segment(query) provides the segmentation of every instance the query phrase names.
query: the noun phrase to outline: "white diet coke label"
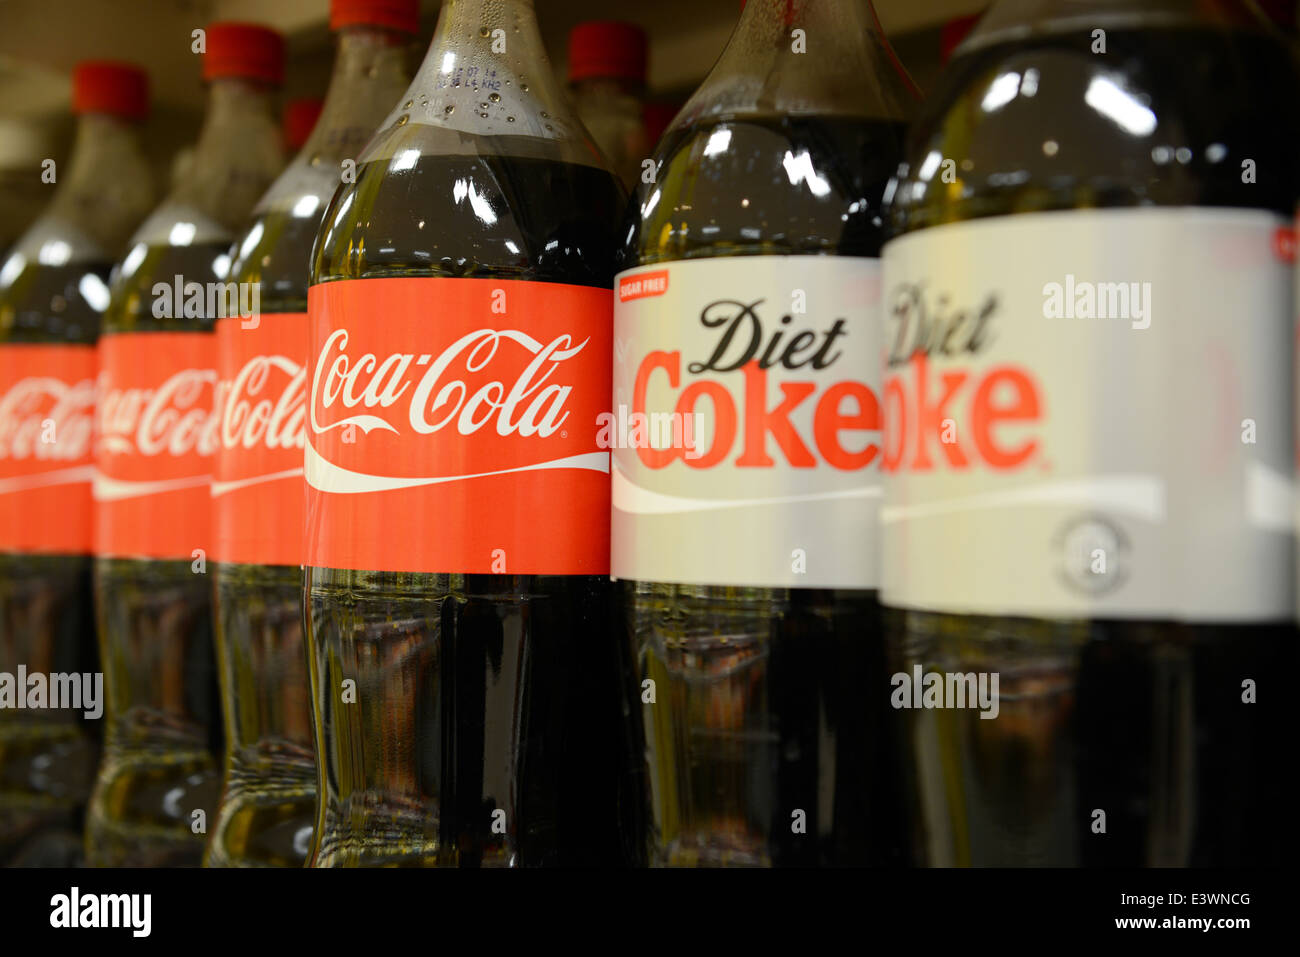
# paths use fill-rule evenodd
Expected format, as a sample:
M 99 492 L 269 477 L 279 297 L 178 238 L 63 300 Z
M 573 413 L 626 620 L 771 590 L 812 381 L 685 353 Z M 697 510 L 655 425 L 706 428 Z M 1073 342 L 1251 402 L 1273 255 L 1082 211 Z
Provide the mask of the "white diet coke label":
M 616 280 L 613 420 L 606 439 L 613 450 L 612 571 L 614 577 L 647 581 L 748 586 L 870 589 L 877 586 L 878 432 L 880 262 L 861 258 L 821 256 L 754 256 L 665 263 L 621 273 Z
M 955 613 L 1244 622 L 1288 619 L 1294 606 L 1291 294 L 1283 219 L 1258 210 L 1149 208 L 1038 213 L 939 226 L 902 237 L 885 247 L 884 407 L 882 600 L 897 607 Z

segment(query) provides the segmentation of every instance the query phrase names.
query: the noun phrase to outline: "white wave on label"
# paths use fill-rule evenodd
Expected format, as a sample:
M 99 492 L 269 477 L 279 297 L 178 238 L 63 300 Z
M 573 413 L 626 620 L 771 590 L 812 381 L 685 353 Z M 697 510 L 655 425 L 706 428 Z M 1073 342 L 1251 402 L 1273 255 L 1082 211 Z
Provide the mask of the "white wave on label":
M 305 474 L 307 483 L 316 490 L 338 494 L 359 494 L 435 485 L 514 473 L 555 469 L 578 469 L 601 472 L 609 472 L 609 457 L 605 452 L 584 453 L 542 462 L 482 472 L 427 476 L 399 476 L 358 472 L 340 467 L 323 458 L 309 443 L 305 448 Z

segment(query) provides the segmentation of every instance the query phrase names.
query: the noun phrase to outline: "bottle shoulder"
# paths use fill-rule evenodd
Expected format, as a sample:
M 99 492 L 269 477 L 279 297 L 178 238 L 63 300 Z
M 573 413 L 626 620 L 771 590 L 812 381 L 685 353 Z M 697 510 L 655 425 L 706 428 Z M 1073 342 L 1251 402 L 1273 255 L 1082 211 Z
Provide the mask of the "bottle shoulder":
M 308 192 L 300 195 L 286 208 L 276 208 L 254 215 L 247 227 L 232 243 L 228 280 L 234 284 L 258 283 L 259 302 L 262 312 L 305 312 L 313 246 L 319 229 L 321 212 L 328 204 L 330 197 Z
M 105 260 L 76 260 L 56 265 L 12 258 L 5 263 L 0 281 L 0 344 L 34 343 L 51 344 L 92 344 L 98 336 L 101 315 L 109 301 L 107 281 L 111 264 Z
M 312 282 L 391 276 L 497 277 L 603 286 L 611 284 L 616 232 L 626 197 L 613 175 L 603 168 L 541 156 L 504 155 L 494 149 L 504 145 L 482 138 L 464 141 L 465 153 L 422 153 L 414 147 L 359 166 L 354 183 L 346 183 L 335 193 L 322 223 L 312 262 Z
M 1295 88 L 1300 77 L 1293 54 L 1277 38 L 1258 32 L 1163 27 L 1106 30 L 1102 54 L 1091 30 L 1049 32 L 973 48 L 958 57 L 912 130 L 898 178 L 889 188 L 892 227 L 900 231 L 992 215 L 1083 207 L 1204 205 L 1269 209 L 1290 216 L 1296 195 L 1289 171 L 1300 167 L 1300 113 L 1291 100 L 1271 95 L 1271 91 Z
M 905 130 L 900 122 L 852 116 L 755 116 L 715 117 L 670 130 L 657 147 L 653 182 L 640 184 L 626 219 L 620 268 L 663 261 L 725 255 L 877 255 L 885 234 L 880 200 L 887 180 L 897 168 Z
M 110 285 L 110 297 L 101 328 L 104 333 L 147 332 L 211 331 L 227 293 L 226 282 L 229 266 L 229 239 L 216 238 L 187 244 L 138 242 L 114 268 Z

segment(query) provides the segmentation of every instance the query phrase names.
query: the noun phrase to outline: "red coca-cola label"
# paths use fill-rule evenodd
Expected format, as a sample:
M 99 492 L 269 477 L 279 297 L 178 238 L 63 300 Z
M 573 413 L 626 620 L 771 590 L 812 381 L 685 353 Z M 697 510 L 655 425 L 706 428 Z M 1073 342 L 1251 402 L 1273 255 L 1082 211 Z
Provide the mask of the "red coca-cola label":
M 95 399 L 95 349 L 91 345 L 12 344 L 0 346 L 0 551 L 88 554 L 91 544 L 91 497 L 93 420 Z
M 303 537 L 305 517 L 305 490 L 303 479 L 307 380 L 308 318 L 305 313 L 289 314 L 263 314 L 257 318 L 222 318 L 216 325 L 219 382 L 217 401 L 217 447 L 212 488 L 213 520 L 213 557 L 220 561 L 255 564 L 303 565 Z
M 213 410 L 215 377 L 213 335 L 196 332 L 113 333 L 101 339 L 98 422 L 94 492 L 96 507 L 95 552 L 100 556 L 170 559 L 188 559 L 209 552 L 211 527 L 209 486 L 217 433 Z
M 609 452 L 598 444 L 598 419 L 611 402 L 611 290 L 559 284 L 487 279 L 394 278 L 327 283 L 310 289 L 311 359 L 306 465 L 308 492 L 308 563 L 318 567 L 435 572 L 596 575 L 608 573 Z

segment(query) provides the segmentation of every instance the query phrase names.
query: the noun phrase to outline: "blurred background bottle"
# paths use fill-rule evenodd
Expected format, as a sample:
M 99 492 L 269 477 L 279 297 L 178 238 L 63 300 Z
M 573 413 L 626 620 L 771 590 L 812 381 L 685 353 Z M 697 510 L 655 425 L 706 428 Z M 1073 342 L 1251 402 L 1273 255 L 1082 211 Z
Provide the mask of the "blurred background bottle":
M 94 60 L 79 64 L 73 72 L 73 109 L 78 117 L 74 150 L 65 168 L 56 168 L 51 203 L 0 266 L 0 673 L 77 674 L 97 674 L 90 581 L 92 434 L 94 409 L 95 345 L 108 296 L 108 271 L 155 198 L 138 127 L 149 111 L 146 73 L 130 64 Z M 100 723 L 83 719 L 84 709 L 22 710 L 0 709 L 0 863 L 46 866 L 75 864 L 81 860 L 83 816 L 99 754 Z
M 14 244 L 34 222 L 47 204 L 50 196 L 47 183 L 42 182 L 42 161 L 51 156 L 51 138 L 38 130 L 33 130 L 0 116 L 0 262 L 4 259 Z
M 259 286 L 260 317 L 230 316 L 217 320 L 220 423 L 213 483 L 216 634 L 226 741 L 225 789 L 205 860 L 208 866 L 253 865 L 301 866 L 307 858 L 316 811 L 316 776 L 302 612 L 303 531 L 306 523 L 302 469 L 308 344 L 307 293 L 311 251 L 320 221 L 336 189 L 345 178 L 353 180 L 361 150 L 411 81 L 412 38 L 418 30 L 418 0 L 333 0 L 330 25 L 339 33 L 334 73 L 318 120 L 302 105 L 290 129 L 315 125 L 301 150 L 259 203 L 232 249 L 231 281 Z
M 578 115 L 627 189 L 633 190 L 640 174 L 642 162 L 650 157 L 643 108 L 647 70 L 647 39 L 644 31 L 633 24 L 614 21 L 592 21 L 579 24 L 570 33 L 568 51 L 568 78 Z
M 207 567 L 211 527 L 210 476 L 216 424 L 213 413 L 216 349 L 213 327 L 219 313 L 240 308 L 239 289 L 225 287 L 232 239 L 282 166 L 281 134 L 271 99 L 283 76 L 283 44 L 279 35 L 261 26 L 216 22 L 206 27 L 203 75 L 209 83 L 208 108 L 191 167 L 134 235 L 127 253 L 114 272 L 100 347 L 100 386 L 94 495 L 96 504 L 95 583 L 97 629 L 108 700 L 105 751 L 89 812 L 87 861 L 98 866 L 198 865 L 217 801 L 220 734 L 210 619 L 212 580 Z
M 894 665 L 903 673 L 982 675 L 999 680 L 996 715 L 971 707 L 904 711 L 919 851 L 928 863 L 1006 866 L 1219 866 L 1290 862 L 1294 844 L 1285 761 L 1293 719 L 1286 677 L 1295 669 L 1293 513 L 1292 294 L 1288 267 L 1300 148 L 1295 53 L 1249 3 L 1238 0 L 1035 0 L 997 3 L 961 46 L 915 127 L 898 181 L 890 186 L 897 237 L 885 249 L 886 338 L 884 601 Z

